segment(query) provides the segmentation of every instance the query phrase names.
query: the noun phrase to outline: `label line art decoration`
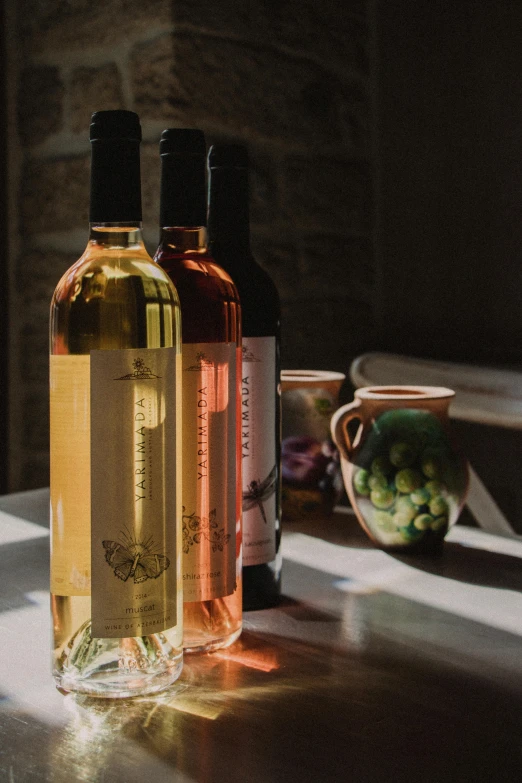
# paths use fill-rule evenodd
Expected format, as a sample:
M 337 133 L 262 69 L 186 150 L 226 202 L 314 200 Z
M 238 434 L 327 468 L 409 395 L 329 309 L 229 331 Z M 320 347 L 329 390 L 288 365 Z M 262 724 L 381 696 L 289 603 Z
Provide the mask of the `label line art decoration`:
M 249 483 L 247 488 L 242 495 L 242 507 L 243 511 L 247 511 L 257 506 L 262 514 L 263 519 L 266 525 L 267 520 L 263 504 L 275 493 L 277 478 L 277 470 L 275 464 L 267 477 L 262 481 L 258 480 L 254 480 Z
M 170 565 L 170 559 L 163 554 L 154 551 L 155 547 L 152 536 L 142 542 L 137 541 L 130 533 L 121 531 L 120 533 L 121 543 L 113 540 L 107 540 L 101 541 L 105 551 L 105 560 L 113 570 L 116 577 L 124 582 L 132 577 L 136 585 L 149 579 L 158 578 Z
M 216 509 L 214 508 L 209 514 L 208 518 L 197 516 L 194 511 L 191 515 L 183 514 L 182 519 L 183 543 L 183 552 L 187 554 L 191 546 L 200 544 L 205 541 L 209 542 L 213 552 L 219 551 L 223 551 L 225 545 L 229 542 L 231 535 L 226 533 L 224 528 L 219 529 L 219 525 L 216 519 Z M 183 507 L 183 512 L 185 511 L 185 507 Z

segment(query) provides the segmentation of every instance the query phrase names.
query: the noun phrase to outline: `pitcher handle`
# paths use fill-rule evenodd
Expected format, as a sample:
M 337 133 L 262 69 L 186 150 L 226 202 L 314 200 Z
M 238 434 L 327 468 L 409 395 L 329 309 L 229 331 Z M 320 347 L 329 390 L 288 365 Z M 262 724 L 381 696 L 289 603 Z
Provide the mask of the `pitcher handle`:
M 361 418 L 359 410 L 362 402 L 357 398 L 352 402 L 340 407 L 333 415 L 331 421 L 331 432 L 333 440 L 342 456 L 349 460 L 352 449 L 352 444 L 348 430 L 348 425 L 350 421 L 357 418 Z

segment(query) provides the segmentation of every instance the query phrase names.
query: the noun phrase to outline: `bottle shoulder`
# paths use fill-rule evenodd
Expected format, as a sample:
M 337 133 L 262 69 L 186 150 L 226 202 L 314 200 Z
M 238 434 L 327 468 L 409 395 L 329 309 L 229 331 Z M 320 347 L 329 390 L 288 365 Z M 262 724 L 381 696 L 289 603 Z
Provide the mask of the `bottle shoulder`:
M 148 280 L 157 291 L 159 298 L 172 300 L 173 304 L 179 302 L 177 292 L 169 276 L 151 257 L 144 248 L 105 248 L 93 247 L 90 242 L 83 254 L 62 276 L 55 289 L 52 304 L 56 306 L 60 301 L 70 299 L 78 289 L 105 289 L 109 286 L 117 287 L 130 279 L 141 280 L 145 286 Z
M 235 283 L 229 273 L 219 265 L 212 256 L 201 254 L 176 254 L 158 250 L 154 257 L 154 261 L 165 271 L 178 290 L 181 300 L 184 293 L 197 291 L 200 296 L 218 297 L 239 303 L 239 294 Z
M 231 283 L 233 283 L 231 276 L 210 254 L 196 253 L 176 253 L 167 251 L 159 248 L 154 256 L 154 261 L 170 274 L 187 275 L 191 273 L 212 277 Z
M 271 277 L 258 263 L 250 253 L 241 254 L 218 255 L 218 261 L 225 265 L 237 288 L 241 304 L 243 337 L 275 336 L 279 341 L 281 316 L 281 306 L 278 291 Z
M 51 352 L 63 354 L 87 354 L 94 350 L 155 347 L 179 347 L 181 336 L 179 297 L 175 288 L 163 270 L 140 248 L 112 248 L 94 252 L 89 248 L 67 271 L 57 285 L 51 304 L 50 319 Z
M 173 281 L 179 296 L 183 325 L 183 342 L 190 343 L 218 342 L 223 341 L 241 343 L 241 314 L 242 310 L 238 291 L 231 277 L 210 255 L 198 254 L 180 254 L 168 253 L 159 248 L 154 258 Z
M 232 254 L 228 255 L 223 253 L 216 256 L 218 262 L 232 278 L 241 296 L 247 293 L 254 292 L 261 296 L 268 297 L 279 306 L 279 296 L 277 288 L 272 278 L 266 270 L 261 266 L 251 254 Z

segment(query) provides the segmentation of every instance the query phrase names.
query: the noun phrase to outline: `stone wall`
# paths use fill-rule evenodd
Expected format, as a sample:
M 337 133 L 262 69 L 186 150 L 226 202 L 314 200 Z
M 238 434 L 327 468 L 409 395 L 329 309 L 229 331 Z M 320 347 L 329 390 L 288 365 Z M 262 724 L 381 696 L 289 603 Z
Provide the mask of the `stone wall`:
M 169 126 L 201 127 L 210 142 L 225 140 L 247 142 L 252 160 L 252 225 L 254 253 L 278 285 L 283 304 L 283 366 L 346 370 L 353 355 L 372 347 L 373 310 L 372 198 L 369 117 L 369 37 L 366 4 L 363 0 L 243 0 L 157 0 L 145 3 L 140 0 L 11 0 L 12 80 L 16 80 L 16 131 L 13 135 L 13 160 L 19 160 L 19 180 L 14 170 L 12 191 L 19 205 L 19 252 L 13 253 L 12 322 L 16 352 L 12 357 L 13 405 L 11 490 L 39 486 L 48 483 L 47 344 L 49 302 L 56 282 L 85 246 L 88 215 L 89 165 L 88 124 L 92 110 L 127 107 L 140 113 L 144 134 L 142 157 L 145 238 L 152 253 L 156 242 L 159 186 L 158 138 L 162 129 Z

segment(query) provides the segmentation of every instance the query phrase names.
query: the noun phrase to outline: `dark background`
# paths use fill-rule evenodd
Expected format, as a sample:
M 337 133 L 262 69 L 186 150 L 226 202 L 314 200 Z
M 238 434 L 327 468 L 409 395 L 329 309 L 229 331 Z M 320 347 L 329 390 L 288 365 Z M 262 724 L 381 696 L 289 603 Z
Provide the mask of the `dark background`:
M 9 340 L 8 325 L 8 251 L 7 245 L 4 240 L 0 245 L 0 398 L 1 402 L 0 423 L 0 494 L 8 491 L 8 417 L 9 413 L 8 398 L 8 344 Z M 7 122 L 6 99 L 6 83 L 5 78 L 0 78 L 0 235 L 5 238 L 7 233 Z M 5 20 L 4 5 L 0 3 L 0 74 L 5 75 L 7 71 L 5 44 Z
M 14 491 L 48 484 L 47 324 L 49 303 L 56 281 L 84 249 L 87 226 L 89 147 L 86 134 L 91 111 L 104 108 L 127 108 L 139 111 L 144 131 L 142 150 L 145 234 L 151 253 L 157 240 L 158 173 L 157 138 L 167 126 L 202 127 L 209 141 L 240 141 L 248 144 L 252 161 L 252 230 L 255 255 L 277 283 L 283 306 L 283 367 L 348 371 L 354 356 L 374 350 L 505 367 L 520 367 L 522 316 L 519 304 L 521 256 L 522 81 L 521 76 L 522 2 L 403 0 L 256 0 L 212 2 L 208 0 L 109 0 L 103 4 L 77 0 L 5 0 L 3 7 L 3 63 L 0 93 L 0 192 L 5 208 L 0 211 L 4 238 L 0 274 L 0 395 L 0 491 Z M 458 425 L 465 444 L 487 485 L 513 500 L 522 450 L 518 434 Z M 495 467 L 491 452 L 506 448 L 502 468 Z
M 379 286 L 379 324 L 382 344 L 392 351 L 472 362 L 521 363 L 522 333 L 521 295 L 522 291 L 522 60 L 522 6 L 519 2 L 462 0 L 455 3 L 399 1 L 377 3 L 378 57 L 376 87 L 378 143 L 376 161 L 377 205 L 376 247 L 378 252 Z

